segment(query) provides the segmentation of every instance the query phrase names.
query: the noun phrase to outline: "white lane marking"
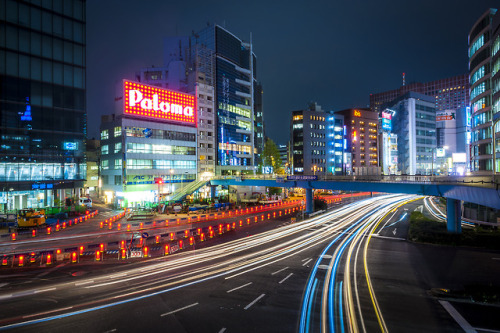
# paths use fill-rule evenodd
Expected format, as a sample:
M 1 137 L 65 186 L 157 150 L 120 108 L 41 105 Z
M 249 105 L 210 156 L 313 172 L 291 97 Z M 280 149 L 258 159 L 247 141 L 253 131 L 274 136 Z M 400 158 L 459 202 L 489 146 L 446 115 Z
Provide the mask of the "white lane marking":
M 248 309 L 262 298 L 266 295 L 264 294 L 262 294 L 253 301 L 247 305 L 244 309 L 245 310 L 247 310 Z
M 35 290 L 34 293 L 40 293 L 48 291 L 56 290 L 55 286 L 54 288 L 50 288 L 39 290 Z
M 200 303 L 197 302 L 195 303 L 194 303 L 190 305 L 183 307 L 167 313 L 163 314 L 161 314 L 161 317 L 169 315 L 186 309 L 197 305 Z
M 75 283 L 75 286 L 79 286 L 91 283 L 94 283 L 94 280 L 88 280 L 86 281 Z
M 250 282 L 248 283 L 243 285 L 232 289 L 227 291 L 227 293 L 230 293 L 236 290 L 243 288 L 252 284 L 252 282 Z
M 106 333 L 110 333 L 115 332 L 118 330 L 116 328 L 114 329 L 103 332 Z
M 312 258 L 307 258 L 300 260 L 303 262 L 307 260 L 310 260 Z
M 322 259 L 331 259 L 332 257 L 332 255 L 324 254 L 322 257 Z
M 279 270 L 275 272 L 271 273 L 271 275 L 274 275 L 279 273 L 289 268 L 290 267 L 286 267 L 284 268 Z
M 326 270 L 330 267 L 327 265 L 320 265 L 319 264 L 318 269 L 322 269 Z
M 10 298 L 14 295 L 11 294 L 6 294 L 8 295 L 0 295 L 0 300 Z
M 468 333 L 472 333 L 477 332 L 465 319 L 448 301 L 445 301 L 439 300 L 439 302 L 445 309 L 461 327 L 464 331 Z
M 306 266 L 308 263 L 312 261 L 312 259 L 310 259 L 308 260 L 302 264 L 302 266 Z
M 290 273 L 290 274 L 285 277 L 285 278 L 278 282 L 280 284 L 281 284 L 286 280 L 294 274 L 292 273 Z
M 73 308 L 71 305 L 70 307 L 62 308 L 48 311 L 34 314 L 26 315 L 22 317 L 24 319 L 34 317 L 41 316 L 56 312 L 59 312 L 71 309 Z
M 474 328 L 475 330 L 480 331 L 489 332 L 496 333 L 500 333 L 500 331 L 496 330 L 481 328 Z
M 406 241 L 406 239 L 405 238 L 393 237 L 384 236 L 377 234 L 372 234 L 371 233 L 372 237 L 377 238 L 386 239 L 395 240 Z
M 9 284 L 10 283 L 0 283 L 0 288 L 5 286 Z
M 113 276 L 109 276 L 106 278 L 112 278 L 110 279 L 120 277 L 127 276 L 127 273 L 120 273 L 122 274 L 111 275 Z
M 225 326 L 224 328 L 223 328 L 218 332 L 220 333 L 224 333 L 226 330 Z

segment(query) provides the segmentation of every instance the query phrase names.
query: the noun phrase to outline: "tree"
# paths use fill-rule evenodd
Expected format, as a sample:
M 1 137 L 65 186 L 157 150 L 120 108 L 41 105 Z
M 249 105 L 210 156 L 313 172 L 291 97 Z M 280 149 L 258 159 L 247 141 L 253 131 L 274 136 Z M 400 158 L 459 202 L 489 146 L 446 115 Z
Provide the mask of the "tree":
M 263 167 L 272 167 L 274 173 L 281 174 L 285 173 L 283 167 L 281 157 L 277 146 L 276 145 L 273 140 L 268 138 L 265 143 L 261 157 L 261 162 L 260 169 L 262 170 Z

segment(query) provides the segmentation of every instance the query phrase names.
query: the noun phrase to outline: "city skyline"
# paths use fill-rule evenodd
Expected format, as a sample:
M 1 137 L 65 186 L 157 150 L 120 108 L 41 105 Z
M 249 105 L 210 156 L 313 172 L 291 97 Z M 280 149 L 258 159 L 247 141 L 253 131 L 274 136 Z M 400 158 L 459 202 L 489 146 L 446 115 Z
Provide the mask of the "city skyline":
M 280 144 L 288 140 L 288 130 L 282 130 L 282 117 L 290 117 L 291 111 L 305 107 L 312 100 L 324 106 L 325 110 L 338 110 L 351 107 L 366 107 L 369 102 L 369 94 L 398 88 L 402 83 L 402 73 L 406 72 L 406 83 L 429 81 L 467 73 L 467 34 L 477 17 L 498 2 L 486 0 L 472 3 L 465 1 L 435 3 L 428 1 L 417 4 L 402 4 L 392 0 L 376 4 L 346 4 L 338 5 L 325 3 L 318 7 L 297 5 L 284 7 L 277 4 L 256 5 L 244 9 L 240 4 L 224 3 L 215 7 L 202 3 L 169 5 L 159 2 L 149 2 L 139 7 L 136 2 L 88 2 L 87 103 L 89 122 L 88 138 L 97 137 L 97 118 L 113 109 L 115 82 L 124 78 L 132 78 L 141 68 L 162 65 L 162 37 L 186 35 L 203 28 L 208 22 L 219 24 L 247 41 L 252 40 L 259 61 L 258 74 L 263 86 L 263 104 L 267 135 Z M 150 17 L 148 25 L 136 22 L 133 17 Z M 359 22 L 350 19 L 357 16 Z

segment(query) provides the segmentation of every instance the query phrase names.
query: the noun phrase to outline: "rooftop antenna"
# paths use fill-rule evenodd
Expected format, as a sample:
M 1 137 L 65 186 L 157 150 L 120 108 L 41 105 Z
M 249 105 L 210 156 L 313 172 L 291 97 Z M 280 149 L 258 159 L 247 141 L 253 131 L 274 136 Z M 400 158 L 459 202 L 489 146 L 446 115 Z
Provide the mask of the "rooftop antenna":
M 403 71 L 402 76 L 402 85 L 405 86 L 405 74 Z

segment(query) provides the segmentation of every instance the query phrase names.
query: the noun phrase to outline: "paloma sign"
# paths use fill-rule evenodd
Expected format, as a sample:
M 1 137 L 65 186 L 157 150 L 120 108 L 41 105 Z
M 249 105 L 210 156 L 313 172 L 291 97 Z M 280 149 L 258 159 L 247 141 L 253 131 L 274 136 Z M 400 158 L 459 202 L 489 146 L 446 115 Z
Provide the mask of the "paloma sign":
M 136 116 L 143 118 L 152 118 L 164 121 L 180 123 L 184 125 L 196 126 L 196 108 L 195 97 L 188 94 L 177 92 L 135 82 L 124 80 L 124 114 Z

